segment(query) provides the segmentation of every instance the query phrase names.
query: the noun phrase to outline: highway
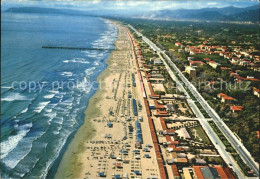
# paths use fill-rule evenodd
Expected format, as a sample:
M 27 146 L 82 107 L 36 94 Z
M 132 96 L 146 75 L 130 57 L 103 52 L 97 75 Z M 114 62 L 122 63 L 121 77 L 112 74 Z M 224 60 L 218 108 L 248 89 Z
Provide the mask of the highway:
M 241 142 L 237 138 L 234 134 L 229 128 L 221 119 L 214 109 L 212 109 L 206 101 L 200 94 L 194 86 L 187 79 L 178 68 L 166 54 L 152 42 L 148 38 L 144 36 L 134 28 L 130 25 L 129 27 L 136 32 L 138 36 L 141 36 L 144 41 L 155 51 L 156 51 L 163 61 L 171 77 L 174 79 L 181 89 L 188 97 L 189 95 L 183 86 L 183 84 L 189 89 L 196 99 L 201 105 L 213 120 L 217 126 L 234 148 L 244 161 L 252 170 L 257 177 L 259 177 L 259 165 L 256 163 L 251 155 Z M 200 120 L 202 126 L 216 147 L 222 157 L 225 161 L 227 163 L 232 165 L 231 169 L 232 168 L 239 178 L 246 178 L 241 171 L 237 164 L 231 156 L 226 152 L 225 147 L 221 141 L 216 135 L 211 127 L 205 119 L 195 104 L 193 100 L 189 98 L 188 102 L 194 112 Z M 168 64 L 172 67 L 179 77 L 181 79 L 182 83 L 180 82 L 169 67 Z M 167 63 L 163 60 L 166 59 Z

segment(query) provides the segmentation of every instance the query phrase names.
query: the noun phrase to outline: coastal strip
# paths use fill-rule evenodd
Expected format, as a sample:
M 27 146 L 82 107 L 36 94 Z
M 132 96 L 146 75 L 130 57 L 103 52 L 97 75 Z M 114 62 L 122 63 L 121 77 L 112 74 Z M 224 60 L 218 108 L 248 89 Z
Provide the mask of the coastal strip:
M 111 52 L 109 59 L 107 61 L 108 67 L 98 78 L 99 88 L 90 101 L 85 113 L 85 121 L 75 135 L 64 155 L 58 168 L 55 178 L 87 178 L 106 177 L 110 178 L 115 177 L 134 177 L 141 176 L 145 178 L 153 177 L 160 178 L 160 174 L 149 126 L 147 114 L 145 108 L 142 91 L 137 72 L 137 68 L 132 48 L 132 44 L 126 27 L 117 23 L 113 22 L 118 27 L 118 38 L 115 43 L 115 50 Z

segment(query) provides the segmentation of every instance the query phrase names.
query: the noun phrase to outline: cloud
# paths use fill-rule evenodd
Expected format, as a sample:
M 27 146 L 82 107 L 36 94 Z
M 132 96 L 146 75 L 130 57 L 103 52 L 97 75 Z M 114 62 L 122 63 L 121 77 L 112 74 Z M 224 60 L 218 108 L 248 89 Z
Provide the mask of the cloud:
M 12 6 L 36 6 L 41 7 L 64 8 L 68 9 L 91 10 L 107 10 L 105 9 L 112 10 L 123 10 L 135 12 L 136 11 L 143 12 L 147 11 L 151 11 L 165 9 L 178 9 L 182 8 L 189 9 L 195 9 L 209 7 L 222 7 L 231 6 L 242 7 L 254 5 L 258 4 L 257 0 L 237 1 L 207 1 L 203 0 L 193 1 L 181 1 L 153 0 L 155 1 L 142 0 L 136 1 L 138 0 L 113 0 L 115 1 L 107 0 L 51 0 L 53 1 L 45 0 L 38 0 L 34 1 L 30 0 L 2 0 L 1 4 L 5 6 L 5 5 Z
M 208 2 L 207 5 L 217 5 L 217 2 Z
M 93 4 L 97 4 L 101 2 L 101 0 L 96 0 L 92 1 Z

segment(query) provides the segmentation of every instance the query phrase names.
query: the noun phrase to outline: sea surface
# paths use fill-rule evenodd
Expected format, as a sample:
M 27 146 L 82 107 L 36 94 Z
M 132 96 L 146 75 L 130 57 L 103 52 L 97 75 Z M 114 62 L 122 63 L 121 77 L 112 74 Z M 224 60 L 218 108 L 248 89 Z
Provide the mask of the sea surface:
M 117 37 L 117 31 L 116 27 L 105 20 L 97 17 L 43 14 L 3 12 L 1 19 L 1 160 L 0 165 L 2 178 L 46 178 L 48 172 L 64 147 L 69 136 L 77 130 L 83 123 L 85 117 L 84 112 L 87 106 L 89 98 L 94 94 L 98 85 L 96 81 L 98 76 L 107 66 L 105 62 L 111 52 L 114 48 L 114 42 Z M 54 49 L 50 49 L 42 48 L 43 46 L 82 47 L 90 50 Z

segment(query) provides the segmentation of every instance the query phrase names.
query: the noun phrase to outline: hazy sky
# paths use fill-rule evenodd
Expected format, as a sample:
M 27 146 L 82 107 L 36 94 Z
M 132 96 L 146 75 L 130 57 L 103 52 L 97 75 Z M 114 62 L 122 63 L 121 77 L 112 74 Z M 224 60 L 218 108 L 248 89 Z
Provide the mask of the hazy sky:
M 259 4 L 257 0 L 239 1 L 203 1 L 205 0 L 197 1 L 164 1 L 160 0 L 152 1 L 137 1 L 131 0 L 133 1 L 115 0 L 103 0 L 105 1 L 97 0 L 92 1 L 88 0 L 84 1 L 62 0 L 51 1 L 47 0 L 40 0 L 36 1 L 26 0 L 4 0 L 1 2 L 2 6 L 2 11 L 10 7 L 25 6 L 49 7 L 60 8 L 74 9 L 85 10 L 105 9 L 116 10 L 139 11 L 147 11 L 165 9 L 179 9 L 181 8 L 192 9 L 208 7 L 224 7 L 228 6 L 243 7 L 250 6 Z

